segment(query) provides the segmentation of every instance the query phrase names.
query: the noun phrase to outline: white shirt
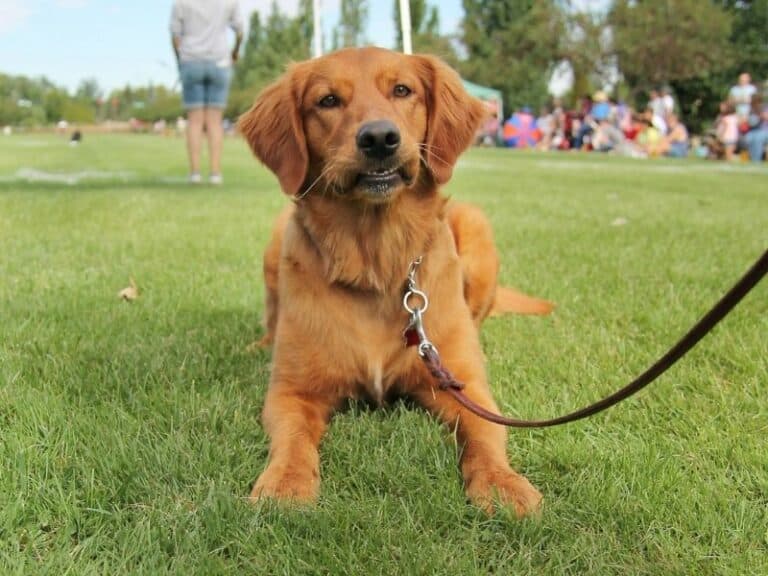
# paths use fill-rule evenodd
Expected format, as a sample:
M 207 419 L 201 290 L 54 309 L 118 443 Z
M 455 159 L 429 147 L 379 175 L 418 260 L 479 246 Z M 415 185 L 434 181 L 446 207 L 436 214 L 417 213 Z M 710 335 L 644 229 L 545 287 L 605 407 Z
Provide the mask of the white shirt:
M 173 37 L 180 38 L 179 55 L 181 61 L 209 61 L 229 64 L 231 50 L 226 29 L 231 28 L 238 33 L 242 33 L 243 23 L 238 0 L 175 0 L 172 10 L 170 27 Z

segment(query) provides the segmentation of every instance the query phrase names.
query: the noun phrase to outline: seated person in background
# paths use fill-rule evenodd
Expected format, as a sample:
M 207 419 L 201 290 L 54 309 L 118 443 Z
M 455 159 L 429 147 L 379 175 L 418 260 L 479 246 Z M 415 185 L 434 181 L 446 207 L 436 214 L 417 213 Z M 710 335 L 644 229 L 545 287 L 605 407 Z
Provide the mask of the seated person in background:
M 674 113 L 668 116 L 667 121 L 668 132 L 653 147 L 649 152 L 652 156 L 666 156 L 676 158 L 684 158 L 688 156 L 689 146 L 689 137 L 687 129 Z
M 625 141 L 625 137 L 622 131 L 607 120 L 603 120 L 597 126 L 592 136 L 591 142 L 593 150 L 605 152 L 613 151 L 621 147 Z
M 541 110 L 540 115 L 536 122 L 536 125 L 541 134 L 541 138 L 536 147 L 537 149 L 545 151 L 549 150 L 552 146 L 552 141 L 555 129 L 555 120 L 553 115 L 548 107 L 544 106 Z
M 748 151 L 750 160 L 754 162 L 758 162 L 762 161 L 768 141 L 768 104 L 763 104 L 761 96 L 755 93 L 752 97 L 750 113 L 748 115 L 747 120 L 748 130 L 743 136 L 744 146 Z
M 555 98 L 553 101 L 552 111 L 553 125 L 553 132 L 552 136 L 551 149 L 561 149 L 567 141 L 566 138 L 567 126 L 568 122 L 566 113 L 559 98 Z
M 652 120 L 654 116 L 650 108 L 646 110 L 639 119 L 639 130 L 636 138 L 636 142 L 640 149 L 649 155 L 652 156 L 656 150 L 659 143 L 662 139 L 663 135 L 653 123 Z
M 738 120 L 734 107 L 730 102 L 722 102 L 720 105 L 720 114 L 717 119 L 715 128 L 717 139 L 722 148 L 722 153 L 725 160 L 733 160 L 734 154 L 739 137 Z
M 592 105 L 589 112 L 585 117 L 577 134 L 574 147 L 580 150 L 585 143 L 587 139 L 598 127 L 601 122 L 609 120 L 612 112 L 612 109 L 606 93 L 602 91 L 597 91 L 592 99 Z

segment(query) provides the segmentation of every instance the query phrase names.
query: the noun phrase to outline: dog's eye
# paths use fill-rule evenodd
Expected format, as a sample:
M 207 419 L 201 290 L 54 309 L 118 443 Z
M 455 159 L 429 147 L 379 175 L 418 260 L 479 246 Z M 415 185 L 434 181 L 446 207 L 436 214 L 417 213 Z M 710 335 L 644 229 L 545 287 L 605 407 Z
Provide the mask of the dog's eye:
M 322 108 L 333 108 L 339 106 L 341 102 L 340 98 L 334 94 L 328 94 L 322 98 L 318 101 L 318 105 Z
M 410 95 L 412 91 L 408 86 L 401 84 L 397 84 L 393 90 L 393 96 L 401 98 L 406 97 Z

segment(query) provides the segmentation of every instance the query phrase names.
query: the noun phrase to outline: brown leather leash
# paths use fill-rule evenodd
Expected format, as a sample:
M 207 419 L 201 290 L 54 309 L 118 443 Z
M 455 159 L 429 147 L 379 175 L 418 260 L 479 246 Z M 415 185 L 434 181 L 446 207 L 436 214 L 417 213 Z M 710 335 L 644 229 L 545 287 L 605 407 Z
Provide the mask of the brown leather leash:
M 732 288 L 664 355 L 643 373 L 627 385 L 609 396 L 586 407 L 556 418 L 541 420 L 525 420 L 510 418 L 491 412 L 473 401 L 463 392 L 464 384 L 456 380 L 442 364 L 437 350 L 424 333 L 422 315 L 428 306 L 427 296 L 416 287 L 415 275 L 422 258 L 415 260 L 408 275 L 408 286 L 403 302 L 404 306 L 411 316 L 411 321 L 404 334 L 407 345 L 417 345 L 419 354 L 441 390 L 448 392 L 464 407 L 478 416 L 492 422 L 509 427 L 527 428 L 556 426 L 585 418 L 605 410 L 635 394 L 657 379 L 689 351 L 723 319 L 763 278 L 768 272 L 768 249 Z M 422 306 L 410 306 L 413 299 L 422 301 Z

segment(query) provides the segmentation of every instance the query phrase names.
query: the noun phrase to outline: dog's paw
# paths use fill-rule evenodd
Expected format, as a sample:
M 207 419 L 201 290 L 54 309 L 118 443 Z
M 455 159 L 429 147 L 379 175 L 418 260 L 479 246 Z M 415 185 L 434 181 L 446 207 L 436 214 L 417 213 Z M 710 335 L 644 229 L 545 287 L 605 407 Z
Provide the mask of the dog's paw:
M 314 503 L 317 499 L 319 491 L 319 476 L 314 470 L 307 470 L 285 469 L 277 470 L 269 466 L 259 477 L 252 490 L 250 498 L 254 502 L 263 499 L 272 499 L 282 502 L 291 502 L 301 504 Z
M 491 515 L 494 510 L 494 501 L 510 509 L 519 518 L 538 514 L 541 507 L 542 495 L 525 477 L 508 468 L 496 468 L 492 469 L 481 469 L 472 474 L 466 481 L 466 493 L 471 502 Z

